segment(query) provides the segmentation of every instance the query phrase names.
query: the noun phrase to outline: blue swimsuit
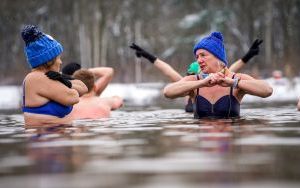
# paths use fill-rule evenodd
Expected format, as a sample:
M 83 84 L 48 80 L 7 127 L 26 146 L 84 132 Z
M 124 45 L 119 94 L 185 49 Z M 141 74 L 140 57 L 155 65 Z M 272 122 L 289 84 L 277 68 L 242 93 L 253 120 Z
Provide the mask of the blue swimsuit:
M 23 104 L 22 111 L 25 112 L 37 114 L 42 114 L 55 116 L 61 118 L 65 117 L 67 115 L 72 111 L 73 107 L 74 106 L 66 106 L 61 104 L 54 101 L 50 101 L 43 105 L 38 107 L 26 107 L 25 104 L 25 81 L 23 84 Z
M 239 117 L 240 113 L 240 104 L 238 100 L 233 95 L 233 87 L 230 87 L 230 94 L 222 97 L 214 104 L 211 104 L 207 99 L 200 95 L 199 94 L 199 89 L 197 89 L 197 94 L 195 98 L 195 104 L 194 117 L 196 118 L 211 117 L 224 118 L 235 117 Z M 197 74 L 197 80 L 199 80 L 199 76 Z M 234 74 L 232 78 L 234 78 Z

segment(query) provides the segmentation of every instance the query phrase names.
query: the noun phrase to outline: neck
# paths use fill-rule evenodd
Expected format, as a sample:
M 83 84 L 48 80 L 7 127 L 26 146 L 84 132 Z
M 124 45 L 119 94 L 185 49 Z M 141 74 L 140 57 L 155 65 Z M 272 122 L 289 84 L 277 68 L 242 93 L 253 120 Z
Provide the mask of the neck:
M 223 67 L 219 69 L 220 70 L 216 72 L 221 72 L 222 73 L 226 76 L 230 75 L 231 71 L 226 67 Z
M 32 72 L 40 72 L 45 73 L 49 71 L 51 70 L 43 69 L 38 68 L 40 69 L 35 68 L 30 71 Z
M 51 71 L 51 68 L 46 68 L 42 66 L 35 68 L 32 69 L 32 72 L 34 72 L 34 71 L 46 73 L 46 72 Z

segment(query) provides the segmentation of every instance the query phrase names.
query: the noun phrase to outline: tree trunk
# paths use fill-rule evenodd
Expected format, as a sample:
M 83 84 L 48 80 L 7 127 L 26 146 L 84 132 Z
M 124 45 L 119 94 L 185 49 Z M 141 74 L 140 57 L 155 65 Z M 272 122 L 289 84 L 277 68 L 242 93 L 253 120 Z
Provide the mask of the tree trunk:
M 265 51 L 266 55 L 265 56 L 265 62 L 267 65 L 271 65 L 272 63 L 272 12 L 273 2 L 274 1 L 271 0 L 267 1 L 265 16 L 265 23 L 266 27 L 265 38 Z

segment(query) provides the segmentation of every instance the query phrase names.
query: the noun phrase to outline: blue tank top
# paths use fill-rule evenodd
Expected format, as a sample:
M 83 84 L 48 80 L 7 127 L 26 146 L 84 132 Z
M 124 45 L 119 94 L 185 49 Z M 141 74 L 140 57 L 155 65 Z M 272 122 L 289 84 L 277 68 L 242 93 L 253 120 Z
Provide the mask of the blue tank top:
M 61 118 L 65 117 L 67 115 L 72 111 L 73 107 L 74 106 L 66 106 L 61 104 L 54 101 L 50 101 L 41 106 L 37 107 L 26 107 L 25 104 L 25 82 L 24 80 L 23 87 L 23 102 L 22 111 L 25 112 L 37 114 L 51 115 L 54 116 Z
M 222 97 L 214 104 L 211 104 L 207 99 L 200 95 L 199 94 L 199 89 L 197 89 L 197 94 L 195 98 L 194 115 L 195 118 L 212 117 L 222 118 L 239 117 L 240 113 L 240 104 L 238 100 L 233 95 L 233 87 L 230 87 L 230 94 Z M 199 76 L 197 74 L 197 80 L 199 80 Z M 232 78 L 234 78 L 234 74 Z

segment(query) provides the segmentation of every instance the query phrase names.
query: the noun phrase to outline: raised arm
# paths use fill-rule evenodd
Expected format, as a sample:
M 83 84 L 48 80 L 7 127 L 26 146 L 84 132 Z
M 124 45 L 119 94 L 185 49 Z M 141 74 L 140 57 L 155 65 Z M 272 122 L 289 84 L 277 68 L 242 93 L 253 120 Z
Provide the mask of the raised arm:
M 164 75 L 168 77 L 171 82 L 176 82 L 182 79 L 183 77 L 172 67 L 167 63 L 157 58 L 154 63 L 155 67 L 159 69 Z
M 112 80 L 114 72 L 113 68 L 107 67 L 97 67 L 95 68 L 90 68 L 89 71 L 93 72 L 94 75 L 96 80 L 95 83 L 95 91 L 98 96 L 102 93 L 109 83 Z
M 178 81 L 183 78 L 182 77 L 176 70 L 167 63 L 161 60 L 154 55 L 150 53 L 144 49 L 134 43 L 131 43 L 133 44 L 129 47 L 134 50 L 135 50 L 136 56 L 139 57 L 143 57 L 149 61 L 151 63 L 167 77 L 168 77 L 171 82 L 174 82 Z
M 229 68 L 230 71 L 235 72 L 240 72 L 240 71 L 248 62 L 251 59 L 255 56 L 259 54 L 260 49 L 259 46 L 264 41 L 260 39 L 256 39 L 252 44 L 248 51 L 243 57 L 232 64 Z
M 238 72 L 247 64 L 245 63 L 240 59 L 238 60 L 232 64 L 229 68 L 230 71 L 234 72 Z

